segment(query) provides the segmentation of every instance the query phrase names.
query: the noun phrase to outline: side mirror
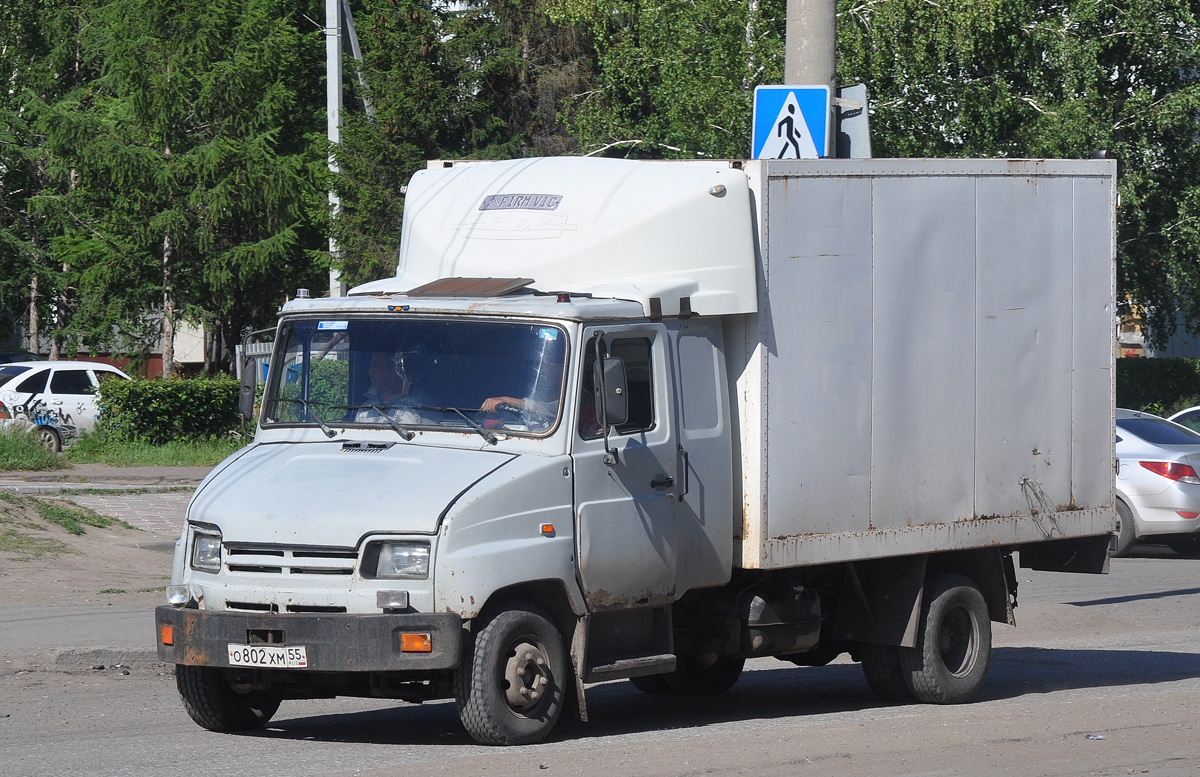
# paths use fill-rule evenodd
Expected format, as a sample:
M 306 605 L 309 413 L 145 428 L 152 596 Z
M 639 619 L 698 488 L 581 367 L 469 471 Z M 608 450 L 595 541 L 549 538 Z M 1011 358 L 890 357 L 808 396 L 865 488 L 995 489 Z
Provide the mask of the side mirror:
M 616 357 L 606 357 L 596 364 L 598 368 L 603 370 L 602 377 L 597 374 L 595 382 L 597 389 L 596 406 L 603 409 L 602 423 L 606 426 L 618 426 L 628 421 L 628 393 L 625 369 L 623 359 Z M 602 389 L 603 395 L 598 394 Z
M 247 421 L 252 421 L 254 417 L 254 411 L 256 380 L 256 361 L 248 356 L 243 362 L 239 396 L 239 413 Z

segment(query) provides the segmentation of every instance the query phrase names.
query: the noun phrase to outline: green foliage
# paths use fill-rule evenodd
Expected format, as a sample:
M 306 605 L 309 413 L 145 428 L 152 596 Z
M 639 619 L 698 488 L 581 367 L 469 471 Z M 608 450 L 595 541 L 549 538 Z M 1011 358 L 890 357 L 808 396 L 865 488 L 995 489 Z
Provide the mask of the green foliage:
M 66 454 L 69 461 L 76 463 L 97 463 L 121 467 L 142 467 L 175 466 L 204 467 L 214 466 L 246 444 L 247 439 L 231 436 L 202 440 L 173 441 L 157 444 L 135 441 L 114 440 L 103 434 L 84 435 Z
M 1136 410 L 1143 410 L 1159 415 L 1170 415 L 1183 409 L 1200 404 L 1197 397 L 1200 393 L 1200 359 L 1182 358 L 1124 358 L 1116 360 L 1116 406 Z
M 15 3 L 20 10 L 0 17 L 19 30 L 13 61 L 11 87 L 0 100 L 0 135 L 15 138 L 11 147 L 0 142 L 0 167 L 13 203 L 0 202 L 0 243 L 16 261 L 0 291 L 11 310 L 24 310 L 33 294 L 31 279 L 39 279 L 36 304 L 55 325 L 53 335 L 69 356 L 79 350 L 105 350 L 137 356 L 151 350 L 161 331 L 163 318 L 203 322 L 220 331 L 231 348 L 243 327 L 261 327 L 273 318 L 277 305 L 297 286 L 323 285 L 326 262 L 320 230 L 326 218 L 325 144 L 319 133 L 323 125 L 323 38 L 303 17 L 320 14 L 317 0 L 299 5 L 281 0 L 82 0 Z
M 582 152 L 645 157 L 744 157 L 748 151 L 753 87 L 783 81 L 784 0 L 474 0 L 453 4 L 413 0 L 353 0 L 353 10 L 365 57 L 360 71 L 367 88 L 348 78 L 339 174 L 327 174 L 324 132 L 324 47 L 319 0 L 26 0 L 0 6 L 0 237 L 0 326 L 38 314 L 65 350 L 111 348 L 136 356 L 152 349 L 164 316 L 207 323 L 232 347 L 244 328 L 262 328 L 294 287 L 321 288 L 331 260 L 351 284 L 393 274 L 403 214 L 403 185 L 429 159 L 518 157 Z M 1156 343 L 1166 339 L 1181 312 L 1191 332 L 1200 328 L 1200 0 L 839 0 L 838 81 L 868 85 L 874 150 L 877 156 L 1087 157 L 1094 149 L 1110 149 L 1119 161 L 1119 304 L 1143 306 Z M 342 201 L 331 218 L 325 192 L 331 187 Z M 343 252 L 329 259 L 324 235 L 335 237 Z
M 748 155 L 753 91 L 756 85 L 782 82 L 785 4 L 776 0 L 749 4 L 725 0 L 671 0 L 647 4 L 626 0 L 582 8 L 572 3 L 559 12 L 578 21 L 594 36 L 597 63 L 594 89 L 578 93 L 567 102 L 565 114 L 587 153 L 645 157 L 744 157 Z
M 347 412 L 346 406 L 350 374 L 348 360 L 318 360 L 312 362 L 308 396 L 309 414 L 314 412 L 327 422 L 342 418 Z M 299 420 L 305 416 L 305 407 L 299 402 L 285 402 L 275 410 L 276 419 L 282 421 L 292 421 Z M 286 383 L 280 387 L 279 396 L 282 400 L 299 399 L 301 395 L 301 387 L 299 383 Z
M 228 378 L 204 379 L 112 381 L 106 384 L 99 400 L 100 413 L 96 433 L 111 442 L 136 442 L 159 444 L 174 441 L 203 440 L 227 436 L 239 426 L 238 403 L 239 384 Z
M 0 470 L 47 470 L 63 468 L 65 464 L 62 457 L 50 451 L 43 446 L 34 432 L 14 428 L 0 429 Z

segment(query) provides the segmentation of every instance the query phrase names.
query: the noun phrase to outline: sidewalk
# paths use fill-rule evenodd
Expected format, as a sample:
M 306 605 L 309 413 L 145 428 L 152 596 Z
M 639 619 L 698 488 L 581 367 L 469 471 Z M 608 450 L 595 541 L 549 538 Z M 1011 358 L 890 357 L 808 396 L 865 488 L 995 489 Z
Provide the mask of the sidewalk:
M 45 471 L 0 471 L 0 489 L 24 493 L 49 493 L 65 490 L 96 489 L 135 489 L 158 490 L 197 486 L 213 467 L 175 467 L 167 466 L 145 467 L 118 467 L 102 464 L 75 464 L 66 469 Z
M 103 606 L 80 604 L 0 607 L 0 675 L 25 665 L 50 666 L 68 670 L 87 670 L 94 667 L 151 663 L 156 660 L 153 641 L 154 619 L 153 609 L 163 594 L 135 593 L 131 590 Z M 117 517 L 148 533 L 136 546 L 153 552 L 141 561 L 167 575 L 170 569 L 170 552 L 180 531 L 190 496 L 212 467 L 118 467 L 96 464 L 77 464 L 67 469 L 50 471 L 0 471 L 0 491 L 52 496 L 65 491 L 64 498 L 104 515 Z M 28 585 L 30 570 L 9 565 L 9 572 L 24 576 Z M 146 600 L 144 605 L 122 604 L 124 597 L 136 596 Z M 82 564 L 67 555 L 65 573 Z M 98 576 L 92 588 L 111 585 Z M 6 585 L 23 583 L 9 577 Z M 91 489 L 108 493 L 80 493 Z

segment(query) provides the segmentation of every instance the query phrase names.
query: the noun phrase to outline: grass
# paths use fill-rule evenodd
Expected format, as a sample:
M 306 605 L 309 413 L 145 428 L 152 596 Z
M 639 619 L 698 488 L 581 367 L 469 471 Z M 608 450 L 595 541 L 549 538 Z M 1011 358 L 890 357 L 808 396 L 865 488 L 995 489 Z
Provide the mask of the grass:
M 37 513 L 46 521 L 57 525 L 74 535 L 81 535 L 85 533 L 85 526 L 105 528 L 115 525 L 133 529 L 131 525 L 119 519 L 100 515 L 89 509 L 74 505 L 69 506 L 63 503 L 52 500 L 28 497 Z
M 24 560 L 38 558 L 47 553 L 60 553 L 67 550 L 66 546 L 61 542 L 52 538 L 33 535 L 18 530 L 5 525 L 4 519 L 0 516 L 0 552 L 4 552 L 16 554 Z
M 71 552 L 67 545 L 47 534 L 53 524 L 76 536 L 84 534 L 87 527 L 104 528 L 114 526 L 134 528 L 122 520 L 103 516 L 83 507 L 53 499 L 0 491 L 0 552 L 12 554 L 20 561 L 38 558 L 46 554 Z
M 65 468 L 68 464 L 60 456 L 43 447 L 35 433 L 12 428 L 0 429 L 0 470 L 49 470 Z
M 81 438 L 67 453 L 68 460 L 75 463 L 97 463 L 115 466 L 212 466 L 246 445 L 248 440 L 240 438 L 225 438 L 203 441 L 171 442 L 159 445 L 137 442 L 116 442 L 107 440 L 98 435 L 89 435 Z
M 84 435 L 62 455 L 52 453 L 41 445 L 36 434 L 16 429 L 0 429 L 0 471 L 23 470 L 43 471 L 68 468 L 73 463 L 96 463 L 121 467 L 144 466 L 213 466 L 248 443 L 249 439 L 232 437 L 201 441 L 179 441 L 159 445 L 137 442 L 118 442 L 107 440 L 103 435 Z

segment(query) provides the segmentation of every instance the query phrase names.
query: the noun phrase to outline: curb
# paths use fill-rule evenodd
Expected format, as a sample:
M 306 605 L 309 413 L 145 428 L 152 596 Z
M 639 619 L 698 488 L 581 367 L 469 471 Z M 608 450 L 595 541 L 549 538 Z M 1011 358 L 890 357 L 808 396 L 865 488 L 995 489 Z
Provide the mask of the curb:
M 155 666 L 166 667 L 174 665 L 158 660 L 156 649 L 144 648 L 114 648 L 89 649 L 77 648 L 57 648 L 49 650 L 49 656 L 55 668 L 67 670 L 80 669 L 94 670 L 108 668 L 118 669 L 122 668 Z
M 48 483 L 13 481 L 0 481 L 0 489 L 19 494 L 42 494 L 59 493 L 65 491 L 115 491 L 161 493 L 196 489 L 196 483 L 160 484 L 99 483 L 95 482 L 62 482 Z

